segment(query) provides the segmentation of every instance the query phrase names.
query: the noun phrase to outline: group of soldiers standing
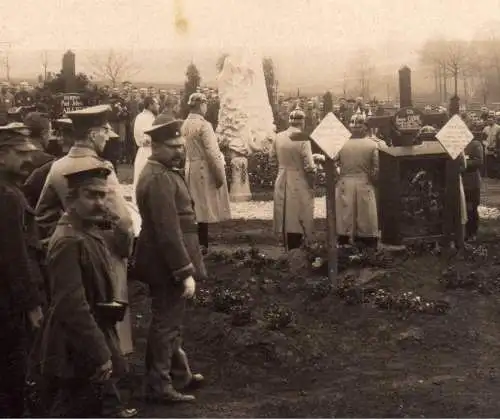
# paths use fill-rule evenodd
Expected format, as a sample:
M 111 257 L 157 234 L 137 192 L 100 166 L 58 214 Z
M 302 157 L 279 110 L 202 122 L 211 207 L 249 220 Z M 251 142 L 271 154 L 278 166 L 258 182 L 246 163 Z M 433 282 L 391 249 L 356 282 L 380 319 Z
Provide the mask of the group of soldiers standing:
M 207 275 L 202 256 L 209 248 L 209 225 L 231 218 L 224 159 L 211 123 L 207 119 L 209 99 L 201 92 L 193 93 L 187 102 L 189 111 L 185 120 L 179 119 L 178 101 L 146 95 L 141 99 L 142 109 L 132 101 L 124 104 L 119 92 L 110 92 L 108 103 L 71 112 L 52 123 L 60 135 L 55 138 L 49 135 L 52 128 L 49 118 L 41 112 L 31 112 L 20 122 L 0 126 L 0 204 L 3 216 L 0 222 L 0 271 L 3 277 L 0 304 L 2 353 L 0 375 L 11 379 L 0 381 L 0 414 L 5 417 L 19 417 L 25 413 L 25 394 L 27 381 L 34 382 L 42 395 L 36 414 L 40 416 L 87 417 L 99 416 L 134 417 L 138 410 L 127 408 L 121 398 L 120 380 L 127 372 L 126 354 L 133 350 L 131 335 L 127 279 L 129 274 L 148 285 L 152 302 L 152 314 L 146 354 L 145 397 L 154 402 L 188 402 L 196 399 L 190 392 L 204 381 L 203 375 L 192 371 L 182 344 L 182 327 L 186 301 L 194 295 L 197 280 Z M 339 244 L 357 243 L 376 248 L 379 236 L 377 181 L 380 149 L 387 146 L 376 135 L 366 112 L 357 112 L 346 123 L 353 134 L 337 156 L 336 210 Z M 322 158 L 313 154 L 307 127 L 307 113 L 298 108 L 288 114 L 288 128 L 277 134 L 270 152 L 279 168 L 274 190 L 274 229 L 282 237 L 287 250 L 298 248 L 311 236 L 313 230 L 315 173 Z M 141 231 L 136 231 L 116 174 L 117 160 L 109 145 L 124 135 L 132 136 L 135 149 L 129 160 L 134 162 L 134 201 L 141 218 Z M 467 203 L 467 220 L 472 222 L 468 236 L 473 237 L 477 231 L 477 186 L 475 177 L 471 182 L 475 192 L 467 194 L 464 180 L 463 204 Z M 478 175 L 484 156 L 470 145 L 463 156 L 464 166 L 461 177 Z M 128 271 L 128 258 L 134 256 L 133 272 Z
M 194 295 L 197 280 L 206 276 L 200 241 L 208 248 L 208 224 L 230 218 L 228 193 L 223 161 L 212 126 L 205 118 L 208 102 L 203 94 L 195 93 L 189 99 L 190 112 L 185 122 L 164 112 L 156 116 L 150 126 L 140 125 L 136 131 L 147 140 L 150 150 L 136 181 L 135 197 L 141 220 L 140 232 L 135 231 L 113 164 L 103 158 L 109 139 L 117 136 L 109 122 L 111 106 L 101 105 L 66 113 L 66 118 L 54 121 L 55 128 L 62 134 L 57 141 L 50 137 L 51 125 L 46 115 L 36 112 L 28 114 L 23 123 L 11 123 L 0 127 L 0 204 L 2 211 L 0 254 L 0 271 L 3 277 L 0 310 L 4 326 L 1 332 L 3 358 L 0 362 L 0 375 L 11 378 L 0 383 L 0 414 L 5 417 L 21 417 L 25 412 L 27 382 L 31 382 L 41 396 L 31 414 L 53 417 L 135 417 L 138 410 L 127 408 L 121 398 L 120 380 L 127 372 L 126 354 L 132 350 L 127 283 L 127 274 L 149 285 L 152 301 L 152 318 L 147 346 L 144 395 L 148 400 L 161 403 L 189 402 L 196 398 L 188 392 L 203 383 L 205 377 L 192 371 L 182 344 L 182 326 L 186 300 Z M 126 268 L 133 251 L 136 256 L 132 273 Z M 156 98 L 148 98 L 149 108 L 157 106 Z

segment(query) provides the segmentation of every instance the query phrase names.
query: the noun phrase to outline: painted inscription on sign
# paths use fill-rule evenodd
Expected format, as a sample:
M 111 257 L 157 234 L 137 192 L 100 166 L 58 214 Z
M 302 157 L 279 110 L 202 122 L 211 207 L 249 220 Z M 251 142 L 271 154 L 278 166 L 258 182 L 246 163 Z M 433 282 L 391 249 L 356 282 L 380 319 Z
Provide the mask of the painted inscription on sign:
M 440 131 L 436 135 L 436 137 L 453 159 L 456 159 L 460 153 L 464 150 L 465 146 L 473 139 L 473 135 L 468 128 L 465 122 L 461 119 L 459 115 L 454 115 Z
M 350 132 L 339 120 L 332 112 L 329 112 L 323 119 L 310 136 L 312 139 L 318 146 L 330 159 L 334 159 L 345 143 L 351 136 Z
M 423 125 L 422 116 L 422 112 L 416 109 L 412 108 L 403 108 L 396 113 L 394 117 L 394 121 L 396 128 L 400 131 L 418 131 Z
M 84 105 L 80 95 L 76 94 L 65 94 L 63 97 L 62 102 L 63 112 L 65 113 L 70 112 L 81 109 L 85 106 Z

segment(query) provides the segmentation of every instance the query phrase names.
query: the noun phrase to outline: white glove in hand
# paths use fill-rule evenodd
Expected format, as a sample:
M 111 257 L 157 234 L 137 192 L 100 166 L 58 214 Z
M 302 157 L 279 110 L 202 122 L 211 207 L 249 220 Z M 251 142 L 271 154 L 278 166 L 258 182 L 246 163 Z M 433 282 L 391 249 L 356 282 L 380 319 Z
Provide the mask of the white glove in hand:
M 184 292 L 182 296 L 185 298 L 189 299 L 193 297 L 195 292 L 196 286 L 195 279 L 191 276 L 190 276 L 184 280 Z
M 98 382 L 103 382 L 109 380 L 111 376 L 113 371 L 112 370 L 113 365 L 111 360 L 109 360 L 97 368 L 94 374 L 91 378 L 91 381 Z

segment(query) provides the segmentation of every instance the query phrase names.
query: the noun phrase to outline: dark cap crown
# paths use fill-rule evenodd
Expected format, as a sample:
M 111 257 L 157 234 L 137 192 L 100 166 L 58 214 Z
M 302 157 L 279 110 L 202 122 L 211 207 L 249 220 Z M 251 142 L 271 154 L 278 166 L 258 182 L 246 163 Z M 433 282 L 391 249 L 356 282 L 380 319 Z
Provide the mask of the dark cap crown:
M 68 187 L 72 188 L 79 187 L 84 185 L 99 184 L 105 184 L 108 177 L 111 172 L 111 170 L 103 165 L 96 165 L 95 167 L 83 168 L 70 172 L 69 172 L 64 175 L 68 182 Z
M 108 118 L 112 108 L 108 105 L 98 105 L 67 113 L 67 117 L 72 121 L 74 129 L 77 131 L 82 131 L 97 127 L 104 126 L 107 124 Z
M 177 139 L 177 138 L 181 137 L 181 129 L 183 122 L 182 120 L 172 120 L 172 121 L 155 125 L 154 125 L 149 129 L 144 132 L 151 137 L 152 142 L 160 142 Z

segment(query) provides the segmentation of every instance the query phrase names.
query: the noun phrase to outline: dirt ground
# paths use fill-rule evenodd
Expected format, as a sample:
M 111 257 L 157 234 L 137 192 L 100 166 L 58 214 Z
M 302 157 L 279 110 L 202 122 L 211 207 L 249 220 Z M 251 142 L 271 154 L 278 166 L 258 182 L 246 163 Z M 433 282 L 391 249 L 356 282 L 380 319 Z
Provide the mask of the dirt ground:
M 144 404 L 140 398 L 149 310 L 146 287 L 134 281 L 130 282 L 136 351 L 131 358 L 132 373 L 124 385 L 129 388 L 130 404 L 140 408 L 142 417 L 494 417 L 500 416 L 500 399 L 496 396 L 500 381 L 499 358 L 500 334 L 499 313 L 500 273 L 500 220 L 483 220 L 478 242 L 459 253 L 421 246 L 399 253 L 353 254 L 351 250 L 342 251 L 340 261 L 344 287 L 331 286 L 325 278 L 324 266 L 314 269 L 310 267 L 322 251 L 311 249 L 305 262 L 299 253 L 287 261 L 273 232 L 271 220 L 233 220 L 211 228 L 212 253 L 206 259 L 211 278 L 198 285 L 197 298 L 189 305 L 185 331 L 185 347 L 194 370 L 203 373 L 207 379 L 206 386 L 196 392 L 197 400 L 194 404 L 167 406 Z M 483 205 L 500 206 L 500 185 L 485 182 Z M 325 220 L 316 220 L 317 242 L 324 240 Z
M 196 404 L 171 406 L 146 405 L 134 397 L 132 403 L 140 408 L 143 417 L 408 417 L 491 417 L 500 415 L 500 402 L 496 394 L 500 378 L 497 368 L 500 337 L 498 300 L 500 265 L 500 244 L 496 239 L 500 226 L 498 221 L 484 221 L 479 241 L 459 256 L 422 248 L 382 258 L 373 258 L 362 263 L 352 263 L 353 277 L 358 278 L 356 269 L 370 266 L 375 273 L 361 285 L 347 279 L 345 289 L 330 287 L 320 273 L 302 273 L 296 266 L 290 270 L 276 246 L 276 240 L 271 233 L 271 221 L 252 221 L 225 222 L 211 231 L 212 242 L 218 244 L 207 260 L 211 278 L 199 286 L 197 300 L 190 304 L 185 331 L 185 347 L 194 369 L 207 376 L 207 385 L 196 393 Z M 140 388 L 148 315 L 147 289 L 132 282 L 136 351 L 132 358 L 133 370 L 130 380 L 130 388 Z M 262 250 L 249 255 L 249 242 Z M 317 231 L 324 231 L 324 221 L 318 220 Z

